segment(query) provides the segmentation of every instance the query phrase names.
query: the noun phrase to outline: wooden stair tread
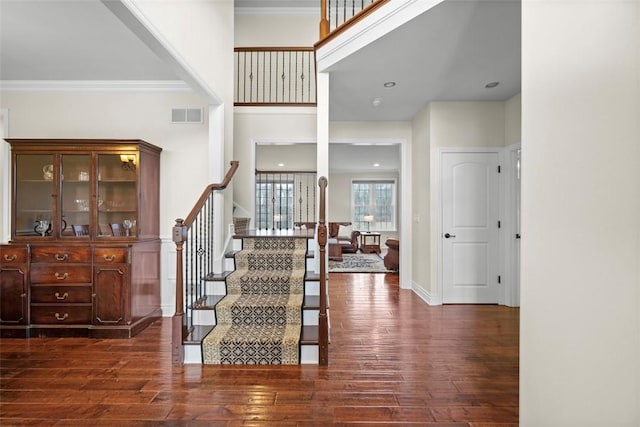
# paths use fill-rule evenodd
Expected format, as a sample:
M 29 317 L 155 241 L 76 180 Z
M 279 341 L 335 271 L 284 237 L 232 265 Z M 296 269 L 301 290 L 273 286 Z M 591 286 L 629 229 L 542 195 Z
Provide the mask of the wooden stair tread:
M 319 326 L 303 326 L 301 332 L 300 345 L 319 345 Z
M 234 271 L 225 271 L 221 273 L 217 273 L 209 274 L 205 276 L 204 281 L 224 281 L 228 275 L 232 273 Z
M 308 295 L 304 297 L 303 304 L 303 309 L 310 310 L 314 310 L 312 309 L 318 310 L 320 307 L 320 297 L 317 295 Z M 327 295 L 327 309 L 329 309 L 329 299 Z
M 198 310 L 212 310 L 214 309 L 216 304 L 226 296 L 224 295 L 207 295 L 205 300 L 196 307 L 190 307 L 191 309 Z
M 197 344 L 197 345 L 201 344 L 202 340 L 209 334 L 214 327 L 214 325 L 194 325 L 192 330 L 183 340 L 183 344 L 188 344 L 192 345 Z

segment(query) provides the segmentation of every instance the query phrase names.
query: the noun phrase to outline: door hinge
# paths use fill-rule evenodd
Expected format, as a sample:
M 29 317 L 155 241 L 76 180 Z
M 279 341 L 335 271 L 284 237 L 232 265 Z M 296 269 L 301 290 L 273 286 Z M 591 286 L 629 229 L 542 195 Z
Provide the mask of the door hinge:
M 501 228 L 501 222 L 499 219 L 497 224 L 498 226 L 498 228 Z
M 501 284 L 501 277 L 502 276 L 498 275 L 498 284 Z
M 498 170 L 497 168 L 499 174 L 500 172 L 501 174 L 501 167 L 502 166 L 498 165 Z

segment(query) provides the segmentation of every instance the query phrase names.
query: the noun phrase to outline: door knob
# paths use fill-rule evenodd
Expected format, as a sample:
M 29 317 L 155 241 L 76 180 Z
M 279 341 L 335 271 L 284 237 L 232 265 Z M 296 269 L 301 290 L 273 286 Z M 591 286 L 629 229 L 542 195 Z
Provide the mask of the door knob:
M 444 236 L 444 237 L 448 239 L 449 238 L 455 238 L 456 236 L 449 233 L 445 233 Z

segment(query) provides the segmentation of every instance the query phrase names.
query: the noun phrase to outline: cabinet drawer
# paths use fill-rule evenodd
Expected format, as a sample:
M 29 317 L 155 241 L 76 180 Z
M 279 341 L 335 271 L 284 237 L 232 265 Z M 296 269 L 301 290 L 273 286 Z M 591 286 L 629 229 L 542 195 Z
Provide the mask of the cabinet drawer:
M 92 303 L 92 286 L 32 286 L 31 291 L 31 301 L 34 303 Z
M 27 260 L 27 247 L 0 246 L 0 261 L 3 265 L 12 264 L 16 264 L 25 263 Z
M 33 247 L 31 257 L 32 262 L 37 263 L 89 263 L 91 260 L 90 251 L 90 247 Z
M 69 265 L 62 265 L 58 266 L 32 266 L 31 273 L 31 284 L 57 284 L 62 285 L 72 283 L 92 283 L 92 270 L 90 265 L 85 266 Z
M 105 264 L 125 263 L 129 263 L 129 249 L 125 248 L 117 247 L 119 248 L 111 247 L 94 247 L 94 263 Z
M 31 323 L 36 324 L 57 324 L 61 325 L 68 324 L 91 324 L 92 312 L 92 305 L 80 306 L 60 304 L 61 305 L 43 305 L 31 306 Z

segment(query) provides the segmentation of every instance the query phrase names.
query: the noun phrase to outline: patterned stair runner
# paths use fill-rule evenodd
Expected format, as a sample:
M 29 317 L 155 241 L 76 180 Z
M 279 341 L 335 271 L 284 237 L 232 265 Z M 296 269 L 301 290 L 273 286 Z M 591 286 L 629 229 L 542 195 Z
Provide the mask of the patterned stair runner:
M 202 342 L 204 364 L 299 364 L 299 343 L 302 319 L 302 307 L 306 266 L 307 239 L 262 237 L 243 239 L 243 249 L 236 254 L 236 269 L 226 278 L 227 294 L 216 306 L 216 325 L 208 336 Z

